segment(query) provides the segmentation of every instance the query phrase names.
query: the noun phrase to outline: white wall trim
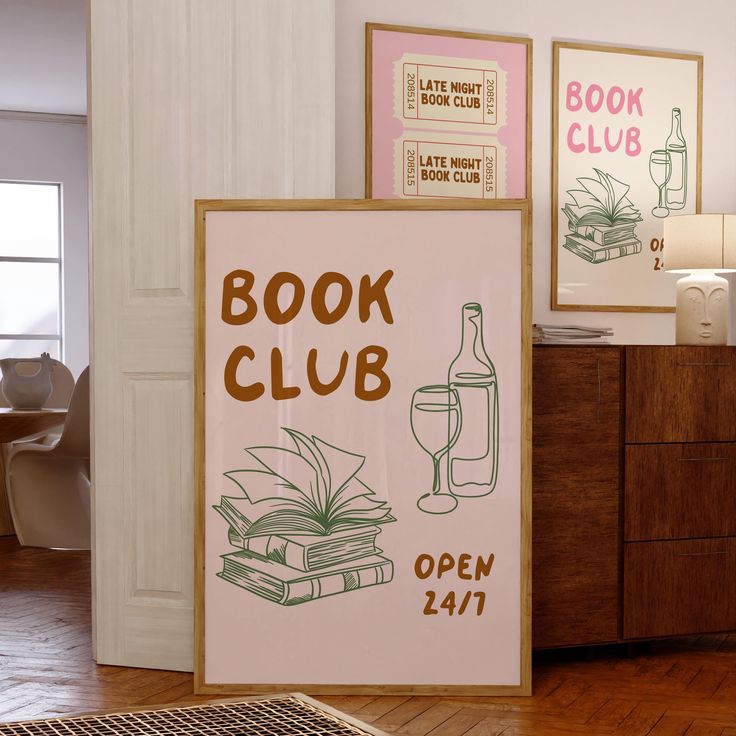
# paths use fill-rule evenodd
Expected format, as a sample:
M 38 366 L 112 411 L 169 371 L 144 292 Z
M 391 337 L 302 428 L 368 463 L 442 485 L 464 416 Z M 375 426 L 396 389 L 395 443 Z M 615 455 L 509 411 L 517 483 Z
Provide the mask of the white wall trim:
M 0 119 L 7 120 L 13 120 L 60 123 L 86 124 L 87 120 L 87 115 L 76 115 L 38 112 L 7 110 L 0 110 Z

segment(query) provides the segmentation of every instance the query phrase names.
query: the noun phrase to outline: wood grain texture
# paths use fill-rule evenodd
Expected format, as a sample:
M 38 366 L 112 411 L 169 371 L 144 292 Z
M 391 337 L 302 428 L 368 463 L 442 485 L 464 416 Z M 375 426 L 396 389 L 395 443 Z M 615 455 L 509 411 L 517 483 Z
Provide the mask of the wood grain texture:
M 688 634 L 706 631 L 728 631 L 736 628 L 736 538 L 625 543 L 624 560 L 623 630 L 625 638 L 639 638 Z
M 368 199 L 372 198 L 373 154 L 373 128 L 372 121 L 373 95 L 372 91 L 373 81 L 373 61 L 372 36 L 375 24 L 366 22 L 364 32 L 364 152 L 364 197 Z
M 206 215 L 208 211 L 433 211 L 441 210 L 518 211 L 520 216 L 521 256 L 520 290 L 522 295 L 520 321 L 521 326 L 520 405 L 521 447 L 520 586 L 520 684 L 510 686 L 472 686 L 366 684 L 278 685 L 279 688 L 309 693 L 350 694 L 430 695 L 441 694 L 470 695 L 528 695 L 531 691 L 531 543 L 532 369 L 531 330 L 532 316 L 532 254 L 530 216 L 530 202 L 526 200 L 472 200 L 468 199 L 424 200 L 323 200 L 319 199 L 267 200 L 218 200 L 195 201 L 195 419 L 195 581 L 195 691 L 199 694 L 267 693 L 274 690 L 273 684 L 207 683 L 204 676 L 206 654 L 204 588 L 205 568 L 204 555 L 206 530 L 204 522 L 205 500 L 205 368 L 206 346 L 205 321 Z
M 538 653 L 535 661 L 533 694 L 530 698 L 343 696 L 318 696 L 319 700 L 385 732 L 423 736 L 543 736 L 650 734 L 654 728 L 689 728 L 688 736 L 736 735 L 736 636 L 721 635 L 655 642 L 628 653 L 618 647 L 601 647 L 593 658 L 584 649 Z M 90 555 L 86 552 L 63 552 L 19 547 L 14 538 L 0 539 L 0 721 L 14 721 L 104 710 L 126 711 L 163 704 L 201 702 L 211 699 L 194 696 L 192 674 L 100 665 L 92 662 L 90 607 Z
M 533 393 L 533 636 L 534 647 L 550 647 L 614 641 L 618 640 L 619 574 L 619 536 L 622 349 L 617 347 L 590 347 L 544 346 L 534 348 Z
M 10 535 L 14 535 L 15 531 L 10 510 L 5 480 L 6 474 L 4 448 L 0 447 L 0 537 Z
M 632 541 L 728 536 L 736 535 L 736 443 L 688 443 L 684 444 L 652 444 L 632 445 L 626 446 L 625 479 L 625 540 Z
M 521 373 L 520 430 L 521 463 L 520 476 L 520 621 L 520 678 L 519 695 L 530 695 L 532 691 L 532 536 L 532 506 L 533 405 L 532 304 L 533 300 L 532 225 L 532 209 L 530 200 L 525 200 L 525 208 L 521 210 L 522 220 L 521 247 L 521 332 L 520 369 Z
M 92 391 L 97 643 L 100 662 L 191 670 L 193 665 L 193 453 L 194 249 L 191 208 L 195 197 L 334 197 L 334 0 L 283 0 L 273 3 L 220 0 L 96 0 L 88 5 L 88 71 L 90 162 L 91 274 L 93 288 Z
M 736 348 L 727 346 L 626 346 L 626 443 L 733 441 L 736 437 Z
M 487 200 L 463 199 L 448 199 L 437 201 L 426 199 L 407 200 L 391 199 L 222 199 L 195 199 L 195 218 L 204 217 L 207 211 L 345 211 L 356 210 L 360 211 L 403 210 L 433 211 L 442 210 L 519 210 L 525 219 L 531 215 L 531 205 L 529 200 L 509 199 Z M 524 235 L 528 237 L 528 227 L 524 227 Z
M 24 411 L 0 408 L 0 443 L 8 443 L 29 435 L 33 435 L 62 423 L 66 415 L 66 409 L 49 409 Z

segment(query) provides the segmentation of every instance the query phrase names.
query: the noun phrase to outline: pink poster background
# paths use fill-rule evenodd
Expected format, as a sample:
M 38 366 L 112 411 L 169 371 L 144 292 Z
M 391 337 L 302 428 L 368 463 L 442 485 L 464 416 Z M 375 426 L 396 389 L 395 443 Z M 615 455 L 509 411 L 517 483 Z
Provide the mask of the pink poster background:
M 505 101 L 507 113 L 507 124 L 494 136 L 488 136 L 490 146 L 495 139 L 507 147 L 505 172 L 506 198 L 526 198 L 526 138 L 527 46 L 523 43 L 504 42 L 378 30 L 372 32 L 372 198 L 397 198 L 398 194 L 394 191 L 394 141 L 406 130 L 417 129 L 410 120 L 399 120 L 394 113 L 394 62 L 409 53 L 496 61 L 507 74 Z M 468 134 L 453 131 L 459 143 Z M 425 126 L 419 129 L 424 136 L 429 132 Z
M 208 212 L 206 219 L 206 330 L 205 679 L 206 683 L 519 685 L 520 678 L 520 416 L 521 214 L 517 211 L 313 211 L 293 212 Z M 377 543 L 394 565 L 394 581 L 289 607 L 272 603 L 215 576 L 222 568 L 221 554 L 236 551 L 228 545 L 226 523 L 213 508 L 222 494 L 237 495 L 237 487 L 222 473 L 244 466 L 244 447 L 265 444 L 292 447 L 281 427 L 292 427 L 367 457 L 359 477 L 392 506 L 397 522 L 384 525 Z M 415 442 L 409 424 L 410 399 L 416 387 L 446 382 L 448 367 L 460 347 L 462 305 L 471 300 L 482 304 L 485 346 L 497 370 L 500 401 L 500 471 L 496 491 L 484 498 L 462 499 L 456 511 L 440 517 L 420 512 L 416 498 L 431 488 L 431 461 Z M 238 267 L 255 273 L 254 299 L 261 306 L 264 286 L 272 274 L 283 270 L 298 274 L 308 288 L 304 308 L 292 322 L 277 327 L 261 312 L 246 326 L 230 326 L 220 319 L 223 277 Z M 363 273 L 376 277 L 387 269 L 395 271 L 387 290 L 395 323 L 385 324 L 374 304 L 369 322 L 360 323 L 355 300 L 345 318 L 333 325 L 318 324 L 309 307 L 310 287 L 325 270 L 348 275 L 356 288 Z M 355 354 L 370 343 L 387 347 L 391 391 L 382 401 L 358 401 L 353 392 Z M 439 554 L 496 556 L 490 577 L 476 581 L 460 580 L 455 573 L 420 581 L 414 573 L 414 562 L 420 553 Z M 242 344 L 251 346 L 257 356 L 238 373 L 241 383 L 264 381 L 267 394 L 254 402 L 241 403 L 225 392 L 223 368 L 233 348 Z M 439 603 L 447 591 L 484 590 L 487 596 L 484 614 L 424 616 L 425 590 L 437 590 Z M 335 374 L 340 354 L 347 349 L 351 360 L 343 383 L 337 391 L 324 398 L 311 393 L 305 377 L 306 354 L 314 346 L 320 351 L 317 364 L 326 380 Z M 274 345 L 282 348 L 288 384 L 303 388 L 298 398 L 276 402 L 270 397 L 269 354 Z

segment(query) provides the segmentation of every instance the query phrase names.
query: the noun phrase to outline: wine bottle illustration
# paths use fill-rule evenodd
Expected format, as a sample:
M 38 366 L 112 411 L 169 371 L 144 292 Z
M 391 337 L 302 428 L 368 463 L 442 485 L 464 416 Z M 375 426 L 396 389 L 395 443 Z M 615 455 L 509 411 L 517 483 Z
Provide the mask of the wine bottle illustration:
M 449 449 L 447 466 L 448 488 L 453 495 L 460 497 L 476 497 L 488 495 L 494 490 L 498 476 L 499 432 L 498 388 L 495 368 L 484 347 L 482 309 L 478 303 L 468 303 L 462 307 L 462 336 L 460 350 L 448 369 L 448 386 L 455 391 L 459 401 L 462 424 L 458 437 Z M 453 428 L 448 426 L 448 436 Z
M 666 142 L 666 151 L 669 155 L 671 163 L 671 173 L 666 185 L 666 208 L 670 210 L 679 210 L 684 208 L 687 200 L 687 146 L 682 131 L 680 108 L 672 108 L 672 115 L 671 130 Z

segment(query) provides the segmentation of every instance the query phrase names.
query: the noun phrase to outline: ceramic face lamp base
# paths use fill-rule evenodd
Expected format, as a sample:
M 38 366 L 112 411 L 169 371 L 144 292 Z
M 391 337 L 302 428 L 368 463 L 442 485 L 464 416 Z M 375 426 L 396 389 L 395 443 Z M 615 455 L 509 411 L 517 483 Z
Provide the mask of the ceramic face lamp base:
M 706 270 L 699 270 L 677 281 L 676 310 L 676 345 L 726 345 L 728 336 L 729 300 L 729 282 L 724 278 Z

